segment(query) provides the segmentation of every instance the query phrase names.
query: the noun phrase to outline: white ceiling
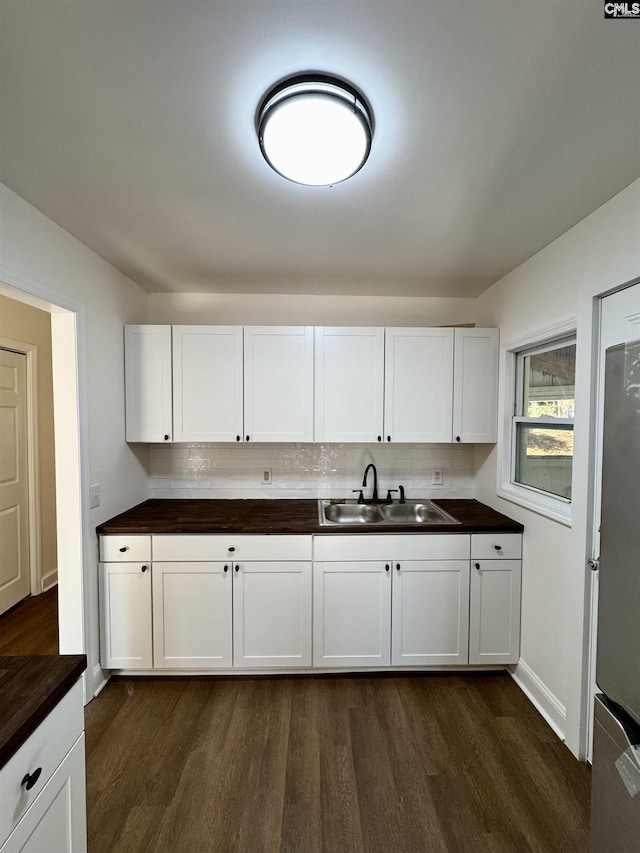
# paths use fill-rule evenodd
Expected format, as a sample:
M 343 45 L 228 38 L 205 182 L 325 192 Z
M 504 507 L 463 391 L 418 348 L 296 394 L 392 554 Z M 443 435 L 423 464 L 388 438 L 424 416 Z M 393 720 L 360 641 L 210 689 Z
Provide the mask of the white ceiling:
M 605 20 L 598 0 L 203 0 L 0 0 L 0 180 L 150 292 L 171 291 L 386 294 L 466 297 L 478 294 L 640 176 L 640 25 L 637 21 Z M 270 170 L 260 155 L 254 127 L 256 105 L 267 88 L 287 74 L 312 69 L 342 75 L 361 89 L 374 109 L 376 128 L 370 160 L 352 180 L 331 188 L 306 188 L 287 182 Z

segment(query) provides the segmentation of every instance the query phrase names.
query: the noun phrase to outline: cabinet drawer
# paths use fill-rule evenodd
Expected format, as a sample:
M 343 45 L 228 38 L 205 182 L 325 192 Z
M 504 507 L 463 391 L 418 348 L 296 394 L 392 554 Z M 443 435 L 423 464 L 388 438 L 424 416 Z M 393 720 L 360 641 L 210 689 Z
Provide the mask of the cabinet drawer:
M 312 552 L 312 537 L 303 535 L 275 535 L 271 536 L 259 535 L 193 535 L 178 534 L 174 535 L 153 535 L 153 561 L 183 562 L 239 560 L 245 561 L 260 560 L 310 560 Z
M 84 729 L 82 683 L 80 679 L 32 734 L 0 772 L 0 844 L 6 839 L 44 787 Z M 26 774 L 34 774 L 41 767 L 40 776 L 28 792 L 22 783 Z
M 469 559 L 470 551 L 469 534 L 462 534 L 348 535 L 324 535 L 314 536 L 314 560 L 326 561 L 389 560 L 426 560 Z
M 471 534 L 471 559 L 521 559 L 522 547 L 522 534 L 512 534 L 491 533 L 487 534 Z
M 142 562 L 151 560 L 151 537 L 147 535 L 111 535 L 99 537 L 100 543 L 100 558 L 102 562 Z

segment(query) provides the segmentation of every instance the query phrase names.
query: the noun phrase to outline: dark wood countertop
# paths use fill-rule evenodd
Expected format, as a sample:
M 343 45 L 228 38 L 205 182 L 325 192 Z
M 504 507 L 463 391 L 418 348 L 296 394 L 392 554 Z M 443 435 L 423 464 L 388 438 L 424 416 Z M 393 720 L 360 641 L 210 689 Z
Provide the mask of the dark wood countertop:
M 0 657 L 0 769 L 6 764 L 50 712 L 67 693 L 86 669 L 86 655 L 64 656 L 20 656 Z
M 372 526 L 358 525 L 342 525 L 321 526 L 318 519 L 318 505 L 315 499 L 262 500 L 256 499 L 237 500 L 193 499 L 150 499 L 98 526 L 97 533 L 101 535 L 116 534 L 269 534 L 408 533 L 521 532 L 524 526 L 474 499 L 439 499 L 434 502 L 460 521 L 460 524 L 441 524 L 422 526 L 378 523 Z

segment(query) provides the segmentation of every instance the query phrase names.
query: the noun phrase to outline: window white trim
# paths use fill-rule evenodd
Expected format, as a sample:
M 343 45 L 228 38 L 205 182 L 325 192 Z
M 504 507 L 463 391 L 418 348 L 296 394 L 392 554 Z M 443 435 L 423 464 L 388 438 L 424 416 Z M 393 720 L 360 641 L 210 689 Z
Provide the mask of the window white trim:
M 547 344 L 554 343 L 560 338 L 577 334 L 577 316 L 572 316 L 558 323 L 544 328 L 519 338 L 506 341 L 501 348 L 501 374 L 502 378 L 499 408 L 500 415 L 498 425 L 497 496 L 570 527 L 572 523 L 572 504 L 567 499 L 530 487 L 514 483 L 512 479 L 512 466 L 515 451 L 512 425 L 514 416 L 517 361 L 518 352 L 536 347 L 544 348 Z

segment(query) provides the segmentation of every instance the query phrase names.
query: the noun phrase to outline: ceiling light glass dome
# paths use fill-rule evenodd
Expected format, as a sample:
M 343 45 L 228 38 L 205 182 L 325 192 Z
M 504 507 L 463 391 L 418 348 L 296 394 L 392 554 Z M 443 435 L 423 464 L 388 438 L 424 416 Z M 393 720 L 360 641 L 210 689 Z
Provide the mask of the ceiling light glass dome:
M 296 183 L 313 186 L 329 186 L 346 180 L 362 168 L 369 155 L 372 137 L 372 115 L 364 97 L 352 86 L 334 77 L 318 74 L 306 74 L 288 78 L 270 90 L 262 100 L 257 117 L 257 130 L 262 153 L 269 165 L 282 176 Z

